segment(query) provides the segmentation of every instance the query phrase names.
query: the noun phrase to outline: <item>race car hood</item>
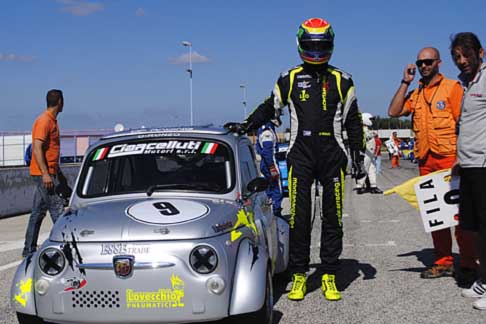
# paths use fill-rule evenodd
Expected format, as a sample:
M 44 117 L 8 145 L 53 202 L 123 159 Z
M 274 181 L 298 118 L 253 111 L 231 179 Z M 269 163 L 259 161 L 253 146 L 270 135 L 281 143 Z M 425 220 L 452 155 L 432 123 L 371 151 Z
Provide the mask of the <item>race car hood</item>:
M 79 242 L 132 241 L 173 240 L 196 239 L 211 237 L 231 230 L 236 222 L 239 205 L 233 201 L 216 199 L 158 198 L 148 198 L 146 199 L 133 199 L 106 201 L 92 203 L 82 207 L 70 210 L 57 221 L 52 229 L 50 239 L 54 241 L 68 241 L 75 240 Z

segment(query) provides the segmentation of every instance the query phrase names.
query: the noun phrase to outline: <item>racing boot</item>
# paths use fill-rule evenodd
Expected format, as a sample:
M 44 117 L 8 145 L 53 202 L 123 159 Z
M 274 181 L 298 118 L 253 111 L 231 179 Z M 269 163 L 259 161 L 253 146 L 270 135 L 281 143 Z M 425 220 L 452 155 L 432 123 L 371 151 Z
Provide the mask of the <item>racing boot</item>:
M 306 292 L 306 275 L 303 273 L 297 273 L 293 274 L 293 280 L 292 287 L 288 295 L 288 299 L 290 300 L 297 301 L 303 300 Z
M 322 282 L 322 291 L 326 299 L 332 301 L 337 301 L 341 299 L 341 295 L 339 291 L 337 290 L 335 282 L 335 275 L 333 274 L 323 274 L 321 282 Z

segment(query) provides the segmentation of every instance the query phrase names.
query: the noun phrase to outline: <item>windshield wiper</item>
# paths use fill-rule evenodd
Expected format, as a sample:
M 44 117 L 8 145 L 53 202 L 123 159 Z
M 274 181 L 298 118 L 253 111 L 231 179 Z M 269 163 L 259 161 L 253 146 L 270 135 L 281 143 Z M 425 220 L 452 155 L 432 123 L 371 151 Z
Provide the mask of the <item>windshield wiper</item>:
M 221 189 L 217 186 L 212 186 L 208 184 L 204 184 L 200 183 L 196 184 L 184 183 L 174 183 L 172 184 L 163 184 L 153 185 L 148 188 L 146 192 L 147 196 L 151 196 L 153 193 L 155 191 L 163 189 L 192 189 L 205 190 L 218 191 Z

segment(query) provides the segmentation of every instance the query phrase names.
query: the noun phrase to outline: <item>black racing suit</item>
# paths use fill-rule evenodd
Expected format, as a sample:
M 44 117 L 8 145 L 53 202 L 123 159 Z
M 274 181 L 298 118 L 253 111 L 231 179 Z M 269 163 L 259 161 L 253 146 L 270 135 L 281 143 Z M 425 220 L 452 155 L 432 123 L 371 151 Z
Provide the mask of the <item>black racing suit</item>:
M 311 187 L 315 178 L 323 185 L 322 203 L 323 213 L 321 236 L 320 256 L 325 273 L 335 273 L 338 267 L 338 260 L 342 250 L 342 219 L 344 184 L 344 177 L 347 165 L 347 156 L 343 138 L 343 131 L 346 130 L 351 151 L 364 151 L 364 140 L 361 116 L 358 107 L 353 82 L 350 75 L 330 65 L 315 67 L 304 63 L 280 75 L 270 97 L 257 107 L 250 115 L 246 121 L 251 128 L 257 128 L 280 113 L 284 106 L 289 106 L 291 132 L 289 149 L 287 156 L 290 209 L 290 254 L 289 269 L 291 273 L 301 273 L 309 271 L 311 227 Z

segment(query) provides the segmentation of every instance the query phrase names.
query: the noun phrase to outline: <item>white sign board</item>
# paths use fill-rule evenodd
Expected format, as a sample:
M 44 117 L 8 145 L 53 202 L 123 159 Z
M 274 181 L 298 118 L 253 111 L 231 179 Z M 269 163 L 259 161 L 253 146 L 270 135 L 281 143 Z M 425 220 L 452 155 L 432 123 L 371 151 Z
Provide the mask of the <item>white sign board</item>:
M 423 177 L 420 181 L 415 184 L 415 190 L 420 212 L 426 233 L 450 227 L 456 226 L 458 222 L 459 184 L 459 177 L 450 177 L 450 169 L 445 171 L 432 174 Z
M 397 155 L 399 151 L 398 148 L 393 140 L 394 139 L 390 139 L 386 141 L 385 140 L 385 144 L 390 154 Z

